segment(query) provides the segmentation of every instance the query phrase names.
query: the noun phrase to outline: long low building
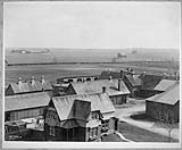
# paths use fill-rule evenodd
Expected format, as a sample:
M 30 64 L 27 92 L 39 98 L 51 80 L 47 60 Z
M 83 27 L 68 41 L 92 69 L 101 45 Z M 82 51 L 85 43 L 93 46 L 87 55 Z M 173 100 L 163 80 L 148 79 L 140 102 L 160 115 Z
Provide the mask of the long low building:
M 114 105 L 119 105 L 127 102 L 127 97 L 130 93 L 130 92 L 123 81 L 120 79 L 112 79 L 108 80 L 108 79 L 106 80 L 100 80 L 87 82 L 81 83 L 71 83 L 68 87 L 66 91 L 67 94 L 85 94 L 102 93 L 107 93 L 109 96 L 111 100 Z
M 171 86 L 164 92 L 160 94 L 158 94 L 152 97 L 147 99 L 146 102 L 146 114 L 152 118 L 153 118 L 160 121 L 165 122 L 172 123 L 179 122 L 179 103 L 180 99 L 179 92 L 179 83 L 174 84 L 176 85 Z
M 117 128 L 117 120 L 114 116 L 115 109 L 109 98 L 108 94 L 104 93 L 97 94 L 69 95 L 65 96 L 53 97 L 49 105 L 49 107 L 45 116 L 45 133 L 47 140 L 62 141 L 98 141 L 100 138 L 102 132 L 114 132 Z

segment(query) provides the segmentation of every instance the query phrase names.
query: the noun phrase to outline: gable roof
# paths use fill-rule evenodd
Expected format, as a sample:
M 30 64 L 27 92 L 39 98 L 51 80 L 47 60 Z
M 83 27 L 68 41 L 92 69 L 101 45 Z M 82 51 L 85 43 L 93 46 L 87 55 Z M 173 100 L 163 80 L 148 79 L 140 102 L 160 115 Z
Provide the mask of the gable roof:
M 154 90 L 161 91 L 165 91 L 171 86 L 175 84 L 176 84 L 177 81 L 176 80 L 162 79 L 157 85 L 154 89 Z
M 51 84 L 47 81 L 46 81 L 43 83 L 42 83 L 39 81 L 35 80 L 33 83 L 29 82 L 14 83 L 10 83 L 7 89 L 5 90 L 9 90 L 10 87 L 12 89 L 14 94 L 26 93 L 33 92 L 39 92 L 43 90 L 45 91 L 48 90 L 52 90 L 52 88 Z
M 172 105 L 176 104 L 180 99 L 179 92 L 179 83 L 176 83 L 176 84 L 169 87 L 166 91 L 167 92 L 164 92 L 160 94 L 154 95 L 156 96 L 151 97 L 148 99 L 146 100 L 151 101 L 161 103 Z
M 87 94 L 98 93 L 102 93 L 102 88 L 105 87 L 106 87 L 106 93 L 110 94 L 108 95 L 110 96 L 114 95 L 129 94 L 130 92 L 123 81 L 121 79 L 120 82 L 121 87 L 119 92 L 118 87 L 118 81 L 117 79 L 113 79 L 111 80 L 100 80 L 92 81 L 81 83 L 71 83 L 70 86 L 72 86 L 76 93 L 77 94 Z
M 50 98 L 48 94 L 45 92 L 41 92 L 37 93 L 23 94 L 19 95 L 5 96 L 5 111 L 12 111 L 16 110 L 29 109 L 39 107 L 43 107 L 48 106 L 49 102 L 50 102 Z
M 125 75 L 125 76 L 131 84 L 133 86 L 141 86 L 142 82 L 140 78 L 139 79 L 139 75 Z
M 115 109 L 113 105 L 108 96 L 108 94 L 104 93 L 100 93 L 102 94 L 92 94 L 74 95 L 70 95 L 55 97 L 52 98 L 52 101 L 57 111 L 58 115 L 61 121 L 62 120 L 74 118 L 73 114 L 71 113 L 75 100 L 77 100 L 85 102 L 89 102 L 91 107 L 91 111 L 100 111 L 102 113 L 112 113 L 116 110 Z
M 142 81 L 142 89 L 148 90 L 152 90 L 155 88 L 153 87 L 157 87 L 155 86 L 160 82 L 163 77 L 159 75 L 155 75 L 145 74 L 146 75 L 141 75 L 140 78 Z

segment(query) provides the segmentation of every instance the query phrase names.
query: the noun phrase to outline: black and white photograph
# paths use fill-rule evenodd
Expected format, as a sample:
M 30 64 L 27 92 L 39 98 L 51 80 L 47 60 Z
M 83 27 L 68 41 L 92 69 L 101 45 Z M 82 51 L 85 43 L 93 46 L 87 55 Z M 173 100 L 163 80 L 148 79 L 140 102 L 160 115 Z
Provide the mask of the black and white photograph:
M 126 146 L 128 148 L 144 146 L 158 147 L 179 148 L 181 145 L 181 109 L 180 84 L 181 44 L 181 2 L 177 1 L 146 1 L 56 1 L 34 1 L 30 2 L 26 1 L 3 2 L 3 29 L 2 82 L 2 136 L 3 146 L 9 148 L 37 148 L 36 144 L 44 147 L 59 148 L 81 146 L 99 148 L 109 148 L 113 147 L 122 148 Z

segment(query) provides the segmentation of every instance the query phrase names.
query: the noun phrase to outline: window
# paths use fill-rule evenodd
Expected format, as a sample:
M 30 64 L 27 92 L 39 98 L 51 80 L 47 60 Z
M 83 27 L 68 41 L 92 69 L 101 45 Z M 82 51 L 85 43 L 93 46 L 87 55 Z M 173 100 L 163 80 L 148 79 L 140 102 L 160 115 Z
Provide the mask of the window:
M 50 134 L 51 136 L 55 136 L 55 127 L 51 126 L 50 127 Z
M 96 112 L 92 112 L 92 119 L 99 119 L 99 114 Z
M 95 128 L 91 128 L 90 131 L 90 138 L 92 139 L 96 137 L 97 137 L 98 133 L 98 127 L 93 127 Z

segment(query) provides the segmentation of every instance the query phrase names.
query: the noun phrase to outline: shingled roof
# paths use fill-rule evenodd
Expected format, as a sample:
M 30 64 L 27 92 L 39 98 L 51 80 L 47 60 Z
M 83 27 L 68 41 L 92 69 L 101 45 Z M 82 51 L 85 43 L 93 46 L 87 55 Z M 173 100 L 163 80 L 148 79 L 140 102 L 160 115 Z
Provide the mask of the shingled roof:
M 140 78 L 142 81 L 142 89 L 149 90 L 153 90 L 156 86 L 162 79 L 163 77 L 159 75 L 155 75 L 145 74 L 146 75 L 141 75 Z
M 154 89 L 154 90 L 161 91 L 166 91 L 167 89 L 175 84 L 177 83 L 175 82 L 179 82 L 175 80 L 163 79 L 157 84 L 157 85 Z
M 48 106 L 49 102 L 50 102 L 50 98 L 48 94 L 45 92 L 39 92 L 37 93 L 33 93 L 17 95 L 7 96 L 5 98 L 5 111 L 12 111 L 25 109 L 29 109 L 33 108 L 42 107 Z
M 52 101 L 58 113 L 58 115 L 61 121 L 62 120 L 71 119 L 75 117 L 74 115 L 73 117 L 72 109 L 75 102 L 77 100 L 84 102 L 88 102 L 90 103 L 90 107 L 91 111 L 100 111 L 102 114 L 107 113 L 114 113 L 115 109 L 111 101 L 106 93 L 103 93 L 99 94 L 91 94 L 75 95 L 71 95 L 55 97 L 52 98 Z M 79 113 L 83 113 L 82 111 Z
M 34 81 L 25 82 L 21 82 L 23 81 L 16 83 L 11 83 L 9 84 L 7 90 L 6 88 L 6 93 L 8 93 L 8 91 L 12 91 L 13 94 L 20 94 L 24 93 L 37 92 L 43 91 L 52 90 L 52 88 L 51 84 L 47 81 L 43 80 L 45 81 L 41 82 L 36 80 L 32 80 Z
M 160 94 L 154 95 L 156 96 L 151 97 L 148 99 L 147 100 L 147 101 L 151 101 L 159 103 L 169 104 L 170 105 L 174 105 L 180 100 L 179 89 L 179 83 L 177 83 L 171 86 L 164 92 Z
M 114 79 L 110 80 L 99 80 L 87 82 L 81 83 L 71 83 L 70 85 L 74 90 L 76 95 L 77 94 L 87 94 L 98 93 L 102 93 L 102 88 L 105 87 L 106 89 L 106 93 L 110 94 L 108 95 L 110 96 L 114 95 L 129 94 L 130 92 L 123 81 L 122 80 L 118 81 L 117 79 Z M 118 90 L 118 82 L 120 82 L 120 90 Z

